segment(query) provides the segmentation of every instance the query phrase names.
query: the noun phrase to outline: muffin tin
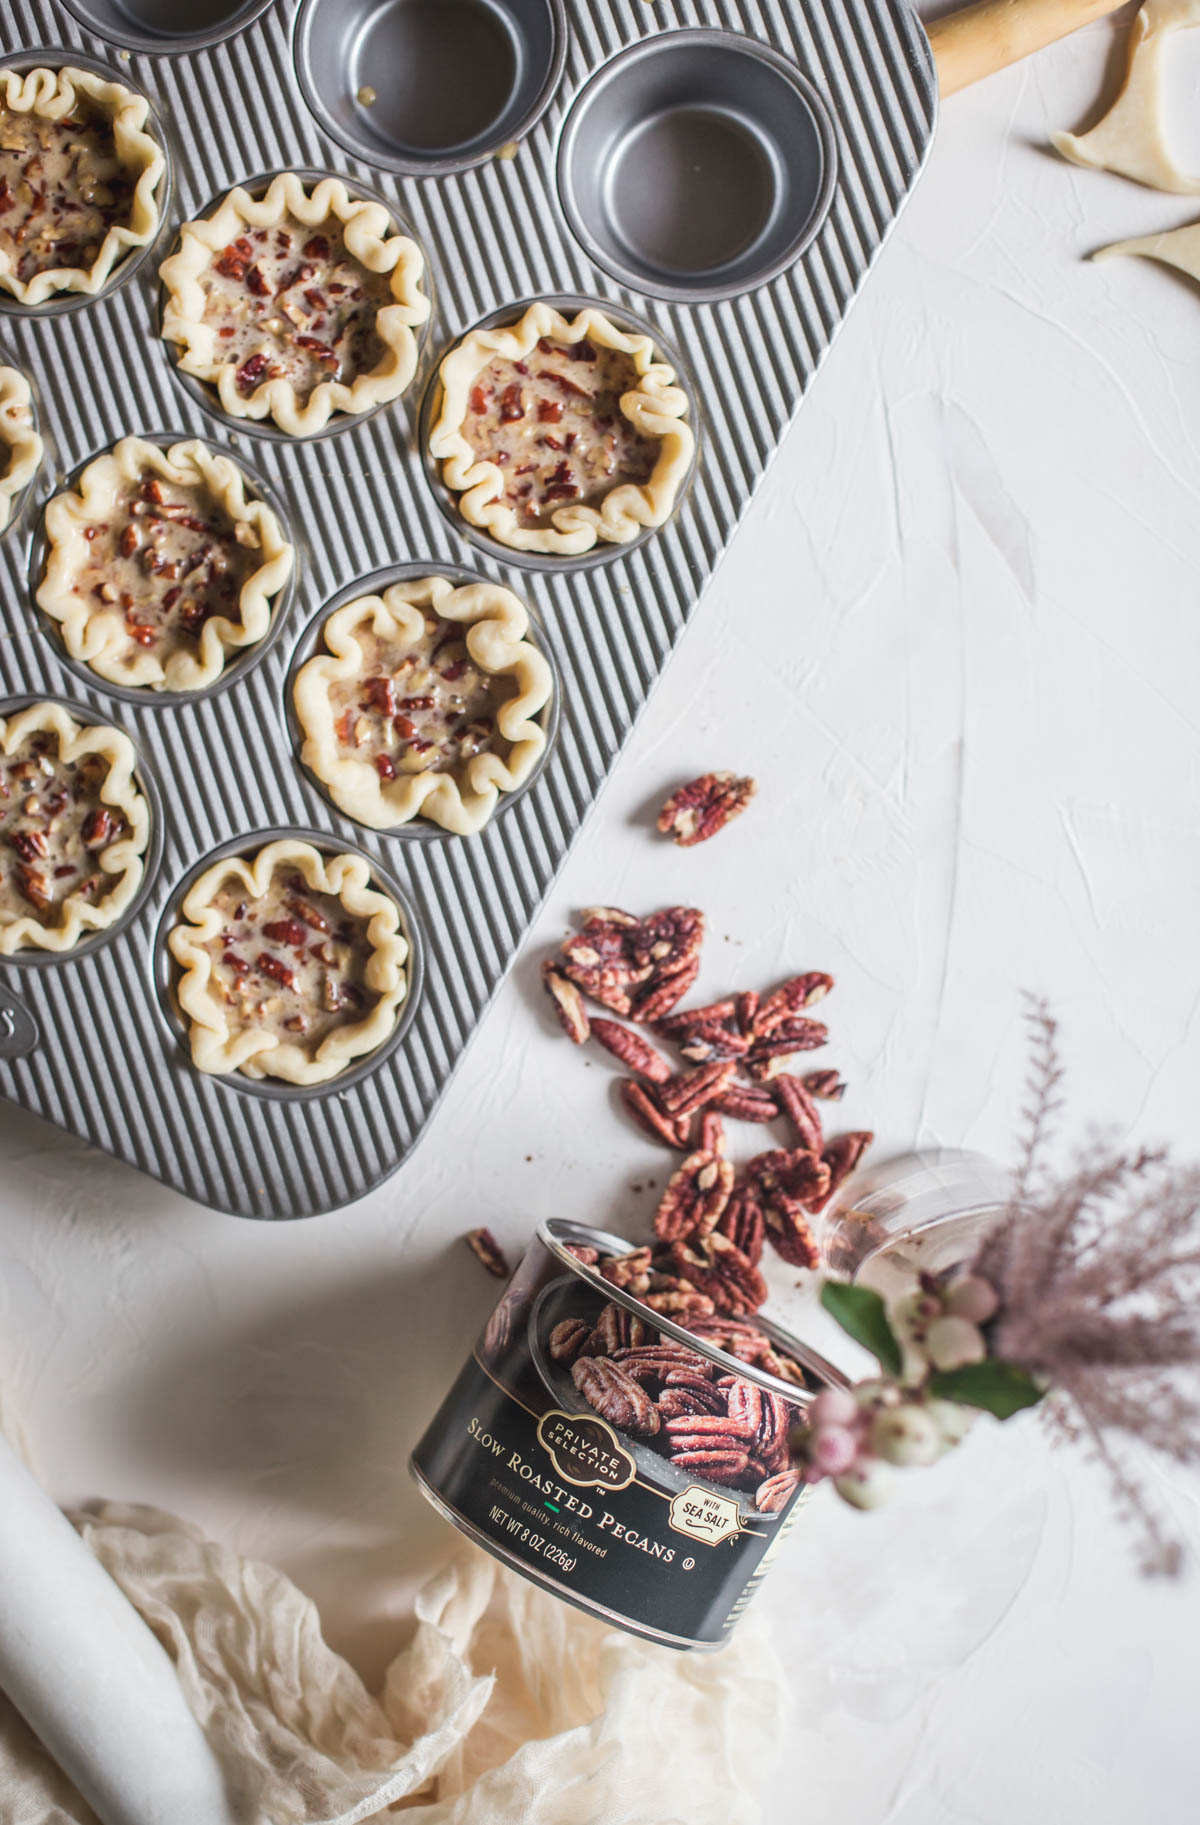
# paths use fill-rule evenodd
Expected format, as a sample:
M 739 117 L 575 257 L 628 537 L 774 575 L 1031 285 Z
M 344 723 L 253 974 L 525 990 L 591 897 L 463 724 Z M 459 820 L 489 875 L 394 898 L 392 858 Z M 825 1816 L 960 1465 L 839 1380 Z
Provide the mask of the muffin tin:
M 156 811 L 146 892 L 121 926 L 60 959 L 24 953 L 0 965 L 0 1094 L 205 1203 L 246 1217 L 295 1217 L 350 1203 L 387 1177 L 415 1145 L 925 160 L 936 92 L 928 44 L 903 0 L 586 0 L 249 0 L 11 0 L 0 26 L 2 61 L 96 64 L 148 96 L 169 160 L 164 222 L 157 244 L 124 264 L 102 296 L 23 310 L 0 297 L 0 341 L 33 385 L 47 459 L 0 546 L 0 714 L 31 697 L 62 698 L 81 721 L 112 720 L 132 736 Z M 527 602 L 557 675 L 557 735 L 537 776 L 477 838 L 423 830 L 377 836 L 340 816 L 300 768 L 286 682 L 321 610 L 383 573 L 464 570 L 503 582 Z M 236 184 L 284 169 L 331 171 L 383 199 L 426 252 L 433 311 L 417 377 L 402 400 L 302 443 L 220 417 L 159 338 L 158 267 L 186 220 Z M 477 322 L 556 296 L 594 299 L 617 320 L 647 323 L 690 389 L 701 452 L 689 487 L 668 525 L 636 543 L 576 560 L 530 560 L 480 540 L 444 505 L 417 436 L 440 354 Z M 67 662 L 31 596 L 44 503 L 82 463 L 126 434 L 199 436 L 227 451 L 262 484 L 296 543 L 297 573 L 267 646 L 243 657 L 214 690 L 186 700 L 118 691 Z M 207 858 L 291 832 L 364 853 L 401 904 L 415 955 L 413 990 L 397 1037 L 345 1077 L 313 1091 L 198 1075 L 181 1044 L 162 938 L 183 886 Z

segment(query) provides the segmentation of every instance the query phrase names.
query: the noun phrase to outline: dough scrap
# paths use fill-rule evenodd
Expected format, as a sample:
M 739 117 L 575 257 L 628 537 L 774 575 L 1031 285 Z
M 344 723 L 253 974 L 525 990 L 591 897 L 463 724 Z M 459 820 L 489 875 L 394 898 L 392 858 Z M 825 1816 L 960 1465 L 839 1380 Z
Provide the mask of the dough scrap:
M 1146 0 L 1132 26 L 1125 80 L 1116 101 L 1094 128 L 1080 136 L 1060 131 L 1051 135 L 1052 144 L 1061 155 L 1078 165 L 1104 170 L 1172 194 L 1200 194 L 1200 176 L 1187 173 L 1176 164 L 1166 143 L 1162 89 L 1163 60 L 1169 40 L 1176 32 L 1200 25 L 1200 0 Z
M 1200 284 L 1200 223 L 1193 223 L 1172 231 L 1165 231 L 1112 244 L 1096 251 L 1092 257 L 1097 261 L 1120 255 L 1140 255 L 1171 266 Z

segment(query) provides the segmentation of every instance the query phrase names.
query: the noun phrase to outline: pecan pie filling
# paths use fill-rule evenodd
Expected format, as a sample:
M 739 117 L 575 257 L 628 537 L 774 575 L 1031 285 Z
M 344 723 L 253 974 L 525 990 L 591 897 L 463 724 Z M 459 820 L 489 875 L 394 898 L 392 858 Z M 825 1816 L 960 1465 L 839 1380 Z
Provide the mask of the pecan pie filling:
M 374 371 L 386 352 L 375 323 L 379 312 L 394 301 L 388 275 L 369 272 L 346 248 L 341 223 L 331 219 L 315 231 L 287 213 L 271 226 L 248 226 L 214 258 L 199 280 L 205 296 L 203 319 L 214 331 L 214 359 L 234 365 L 237 391 L 246 398 L 268 380 L 287 379 L 302 404 L 324 380 L 351 385 L 358 375 Z
M 243 586 L 264 561 L 259 533 L 253 521 L 232 517 L 202 485 L 182 485 L 151 475 L 120 490 L 110 518 L 84 526 L 87 556 L 72 585 L 73 593 L 122 610 L 127 633 L 139 646 L 164 658 L 181 649 L 196 650 L 203 625 L 217 613 L 237 623 Z
M 100 852 L 131 835 L 130 824 L 120 810 L 104 803 L 101 794 L 112 764 L 104 754 L 88 754 L 74 762 L 62 759 L 52 733 L 36 731 L 8 756 L 0 754 L 0 910 L 20 916 L 33 914 L 48 930 L 61 923 L 64 903 L 70 895 L 97 903 L 113 878 L 100 866 Z
M 485 673 L 469 657 L 462 626 L 427 613 L 424 634 L 416 643 L 387 639 L 364 627 L 356 636 L 364 657 L 359 676 L 335 682 L 329 690 L 339 751 L 370 759 L 384 782 L 403 774 L 446 773 L 477 754 L 505 746 L 495 726 L 497 703 L 512 693 L 508 681 Z
M 79 96 L 71 114 L 57 120 L 0 105 L 0 249 L 10 256 L 15 277 L 23 284 L 44 271 L 67 268 L 90 269 L 99 258 L 109 229 L 130 222 L 137 175 L 125 167 L 117 151 L 111 118 Z
M 294 868 L 276 868 L 265 893 L 253 898 L 235 876 L 223 882 L 211 903 L 223 922 L 217 935 L 197 946 L 208 953 L 211 965 L 210 990 L 223 1007 L 229 1034 L 261 1030 L 314 1053 L 336 1028 L 362 1021 L 380 999 L 366 984 L 366 968 L 374 949 L 368 937 L 369 919 L 351 914 L 336 896 L 311 889 Z
M 470 391 L 461 434 L 480 460 L 494 463 L 505 473 L 504 503 L 512 508 L 521 527 L 539 527 L 557 508 L 573 503 L 596 504 L 620 484 L 644 484 L 652 475 L 660 452 L 659 440 L 644 436 L 621 411 L 621 396 L 639 387 L 639 373 L 631 356 L 599 345 L 586 338 L 565 346 L 543 336 L 525 360 L 493 359 L 479 374 Z

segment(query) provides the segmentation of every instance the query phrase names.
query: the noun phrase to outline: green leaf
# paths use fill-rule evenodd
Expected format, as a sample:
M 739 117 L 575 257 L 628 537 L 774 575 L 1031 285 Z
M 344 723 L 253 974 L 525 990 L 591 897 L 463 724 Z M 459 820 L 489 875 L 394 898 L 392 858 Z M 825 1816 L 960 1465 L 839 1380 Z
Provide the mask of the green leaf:
M 928 1388 L 932 1395 L 984 1410 L 1003 1420 L 1038 1403 L 1047 1391 L 1029 1372 L 1015 1364 L 990 1358 L 980 1363 L 970 1364 L 952 1370 L 936 1372 L 930 1377 Z
M 886 1373 L 899 1377 L 902 1367 L 902 1351 L 888 1320 L 884 1303 L 879 1294 L 868 1288 L 838 1282 L 826 1281 L 821 1288 L 821 1303 L 846 1333 L 872 1353 Z

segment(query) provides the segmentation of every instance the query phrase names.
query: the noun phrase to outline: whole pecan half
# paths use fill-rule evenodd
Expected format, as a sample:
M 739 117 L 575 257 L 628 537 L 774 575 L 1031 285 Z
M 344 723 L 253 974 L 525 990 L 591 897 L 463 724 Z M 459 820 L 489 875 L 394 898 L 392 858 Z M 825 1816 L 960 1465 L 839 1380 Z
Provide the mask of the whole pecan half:
M 874 1138 L 873 1131 L 850 1131 L 834 1138 L 823 1150 L 822 1159 L 829 1172 L 828 1186 L 816 1201 L 810 1201 L 810 1208 L 816 1211 L 822 1210 L 833 1193 L 854 1170 Z
M 700 1150 L 724 1157 L 726 1149 L 726 1138 L 724 1125 L 720 1116 L 709 1105 L 701 1114 L 698 1137 Z
M 822 972 L 810 971 L 792 977 L 760 1002 L 753 1023 L 753 1032 L 759 1036 L 769 1034 L 784 1019 L 802 1012 L 823 998 L 834 988 L 834 978 Z
M 819 1155 L 825 1143 L 820 1115 L 810 1092 L 799 1078 L 782 1072 L 773 1079 L 772 1087 L 780 1108 L 795 1129 L 800 1146 L 810 1152 Z
M 581 1357 L 572 1366 L 571 1375 L 577 1389 L 590 1406 L 617 1428 L 650 1436 L 659 1432 L 662 1417 L 644 1389 L 617 1364 L 605 1357 Z
M 762 1208 L 755 1188 L 752 1184 L 744 1182 L 735 1186 L 731 1196 L 716 1226 L 755 1266 L 761 1260 L 764 1243 L 764 1220 Z
M 711 772 L 700 776 L 681 787 L 667 799 L 657 819 L 657 829 L 680 846 L 693 846 L 712 837 L 746 808 L 756 792 L 756 783 L 751 777 L 739 777 L 730 772 Z
M 721 1156 L 704 1151 L 697 1151 L 686 1158 L 669 1180 L 655 1214 L 654 1227 L 656 1235 L 664 1241 L 672 1241 L 682 1236 L 707 1235 L 716 1226 L 729 1199 L 734 1183 L 733 1165 Z
M 733 996 L 695 1009 L 681 1010 L 659 1018 L 654 1023 L 656 1030 L 664 1037 L 678 1039 L 685 1037 L 696 1029 L 724 1023 L 735 1016 L 736 1001 Z
M 702 1108 L 729 1087 L 737 1067 L 730 1061 L 702 1065 L 691 1070 L 677 1074 L 657 1088 L 657 1100 L 663 1112 L 674 1119 L 689 1115 Z
M 512 1270 L 503 1249 L 489 1228 L 479 1227 L 467 1232 L 464 1239 L 476 1257 L 490 1274 L 499 1278 L 509 1278 Z
M 591 1021 L 591 1036 L 634 1073 L 656 1083 L 666 1082 L 672 1075 L 671 1065 L 641 1034 L 614 1021 L 597 1017 Z
M 689 1123 L 686 1118 L 678 1122 L 664 1113 L 643 1085 L 632 1079 L 621 1081 L 620 1092 L 627 1109 L 639 1126 L 653 1138 L 664 1142 L 667 1146 L 686 1152 L 690 1144 L 688 1134 Z
M 755 1497 L 756 1506 L 761 1513 L 780 1513 L 789 1503 L 801 1485 L 802 1479 L 801 1473 L 796 1470 L 784 1470 L 770 1477 L 758 1487 Z
M 542 975 L 545 988 L 552 1000 L 561 1025 L 569 1038 L 576 1044 L 584 1044 L 590 1035 L 590 1024 L 578 988 L 551 964 L 543 964 Z
M 649 978 L 654 966 L 648 961 L 639 964 L 635 959 L 632 938 L 640 923 L 634 916 L 615 908 L 593 908 L 585 916 L 581 931 L 568 937 L 562 945 L 562 973 L 589 997 L 625 1017 L 631 1010 L 631 988 Z
M 718 1391 L 705 1383 L 696 1388 L 671 1386 L 664 1389 L 656 1403 L 664 1421 L 672 1418 L 700 1414 L 712 1414 L 718 1412 L 723 1404 L 723 1398 Z
M 828 1030 L 822 1023 L 797 1016 L 780 1020 L 768 1037 L 756 1038 L 742 1062 L 747 1073 L 758 1082 L 767 1082 L 785 1069 L 789 1060 L 797 1053 L 820 1048 L 827 1042 Z
M 569 1366 L 581 1355 L 592 1339 L 592 1328 L 584 1319 L 570 1318 L 562 1321 L 551 1330 L 548 1342 L 549 1352 L 553 1360 Z
M 673 1454 L 671 1461 L 676 1468 L 700 1475 L 710 1481 L 726 1485 L 736 1485 L 745 1475 L 750 1463 L 749 1454 L 744 1450 L 717 1447 L 682 1451 Z
M 611 1355 L 620 1350 L 640 1347 L 652 1334 L 644 1321 L 637 1315 L 614 1303 L 609 1303 L 604 1306 L 596 1321 L 592 1334 L 590 1353 Z
M 665 1381 L 677 1372 L 712 1380 L 713 1366 L 704 1358 L 680 1344 L 661 1341 L 659 1343 L 622 1349 L 616 1352 L 614 1357 L 634 1379 Z
M 668 1419 L 664 1424 L 664 1431 L 673 1450 L 693 1450 L 717 1448 L 745 1448 L 746 1442 L 754 1436 L 758 1424 L 748 1426 L 740 1419 L 727 1413 L 713 1416 L 697 1415 Z
M 754 1156 L 744 1167 L 745 1177 L 757 1187 L 765 1204 L 779 1194 L 805 1202 L 824 1196 L 828 1188 L 829 1168 L 818 1155 L 803 1148 L 789 1150 L 775 1149 Z
M 710 1107 L 715 1110 L 734 1119 L 761 1124 L 769 1123 L 776 1119 L 779 1112 L 777 1102 L 768 1090 L 752 1085 L 732 1084 L 712 1100 Z
M 810 1223 L 806 1206 L 800 1200 L 778 1193 L 764 1205 L 765 1237 L 784 1261 L 797 1268 L 814 1269 L 819 1265 L 820 1253 Z

